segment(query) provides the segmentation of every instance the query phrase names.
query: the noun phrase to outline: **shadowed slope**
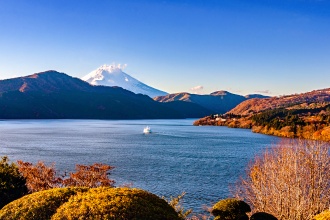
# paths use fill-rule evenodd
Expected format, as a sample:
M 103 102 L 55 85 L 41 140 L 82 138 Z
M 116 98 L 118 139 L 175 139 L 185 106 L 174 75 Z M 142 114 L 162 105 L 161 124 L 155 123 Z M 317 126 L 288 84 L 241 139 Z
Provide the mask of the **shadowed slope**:
M 156 118 L 184 118 L 183 115 L 172 109 L 153 100 L 145 95 L 137 95 L 119 87 L 93 86 L 77 78 L 71 77 L 65 74 L 54 71 L 45 71 L 47 72 L 37 73 L 29 76 L 10 79 L 0 81 L 0 118 L 5 119 L 63 118 L 82 119 L 80 118 L 97 119 L 133 119 Z

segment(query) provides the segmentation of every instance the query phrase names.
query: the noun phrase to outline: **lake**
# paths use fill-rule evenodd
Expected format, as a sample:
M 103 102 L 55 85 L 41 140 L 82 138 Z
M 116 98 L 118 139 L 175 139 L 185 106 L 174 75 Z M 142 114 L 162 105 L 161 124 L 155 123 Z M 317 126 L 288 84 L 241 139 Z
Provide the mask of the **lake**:
M 124 184 L 131 184 L 135 187 L 144 189 L 161 196 L 175 196 L 185 192 L 184 203 L 184 208 L 192 208 L 197 212 L 201 211 L 203 205 L 210 206 L 219 200 L 230 196 L 229 186 L 235 183 L 240 176 L 244 175 L 248 162 L 265 149 L 277 143 L 281 138 L 253 133 L 249 130 L 241 129 L 232 129 L 225 127 L 199 126 L 192 126 L 193 119 L 184 120 L 10 120 L 0 121 L 0 156 L 8 155 L 11 161 L 21 160 L 30 162 L 43 161 L 49 164 L 55 161 L 57 170 L 70 171 L 74 169 L 75 164 L 82 164 L 105 163 L 116 167 L 111 174 L 111 178 L 115 180 L 117 186 Z M 148 125 L 154 133 L 148 134 L 143 134 L 143 128 Z

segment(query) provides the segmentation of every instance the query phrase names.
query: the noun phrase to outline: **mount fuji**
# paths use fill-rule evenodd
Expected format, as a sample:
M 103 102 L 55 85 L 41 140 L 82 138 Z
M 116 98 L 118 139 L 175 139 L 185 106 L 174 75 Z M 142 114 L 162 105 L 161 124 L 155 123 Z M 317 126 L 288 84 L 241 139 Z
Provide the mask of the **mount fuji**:
M 138 94 L 143 94 L 147 95 L 152 98 L 159 96 L 163 96 L 169 94 L 165 92 L 157 89 L 156 89 L 145 84 L 134 78 L 122 71 L 121 65 L 104 65 L 81 78 L 81 79 L 93 85 L 113 86 L 117 86 Z

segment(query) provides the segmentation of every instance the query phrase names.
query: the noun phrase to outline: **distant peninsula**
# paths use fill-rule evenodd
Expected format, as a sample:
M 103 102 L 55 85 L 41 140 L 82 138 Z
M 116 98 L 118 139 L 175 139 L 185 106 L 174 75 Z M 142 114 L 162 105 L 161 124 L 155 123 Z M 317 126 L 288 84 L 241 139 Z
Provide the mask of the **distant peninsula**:
M 243 102 L 230 111 L 224 114 L 215 114 L 201 118 L 195 121 L 193 125 L 200 126 L 208 125 L 213 126 L 225 126 L 233 128 L 243 128 L 252 129 L 253 132 L 283 137 L 311 139 L 314 140 L 330 141 L 330 89 L 324 89 L 322 90 L 318 90 L 307 93 L 288 96 L 267 98 L 265 99 L 253 99 Z

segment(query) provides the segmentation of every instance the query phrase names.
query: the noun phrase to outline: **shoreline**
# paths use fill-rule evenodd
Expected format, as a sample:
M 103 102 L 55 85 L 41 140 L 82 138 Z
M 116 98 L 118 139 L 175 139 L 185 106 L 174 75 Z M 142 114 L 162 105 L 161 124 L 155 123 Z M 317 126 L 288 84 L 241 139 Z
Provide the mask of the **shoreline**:
M 250 129 L 254 133 L 258 133 L 262 134 L 275 136 L 289 138 L 299 138 L 312 140 L 316 140 L 330 142 L 330 126 L 317 126 L 312 124 L 304 126 L 299 125 L 291 126 L 286 126 L 280 129 L 276 129 L 272 127 L 268 126 L 257 125 L 250 117 L 236 117 L 220 118 L 216 118 L 209 116 L 196 120 L 193 124 L 195 126 L 225 126 L 229 128 L 235 128 Z

